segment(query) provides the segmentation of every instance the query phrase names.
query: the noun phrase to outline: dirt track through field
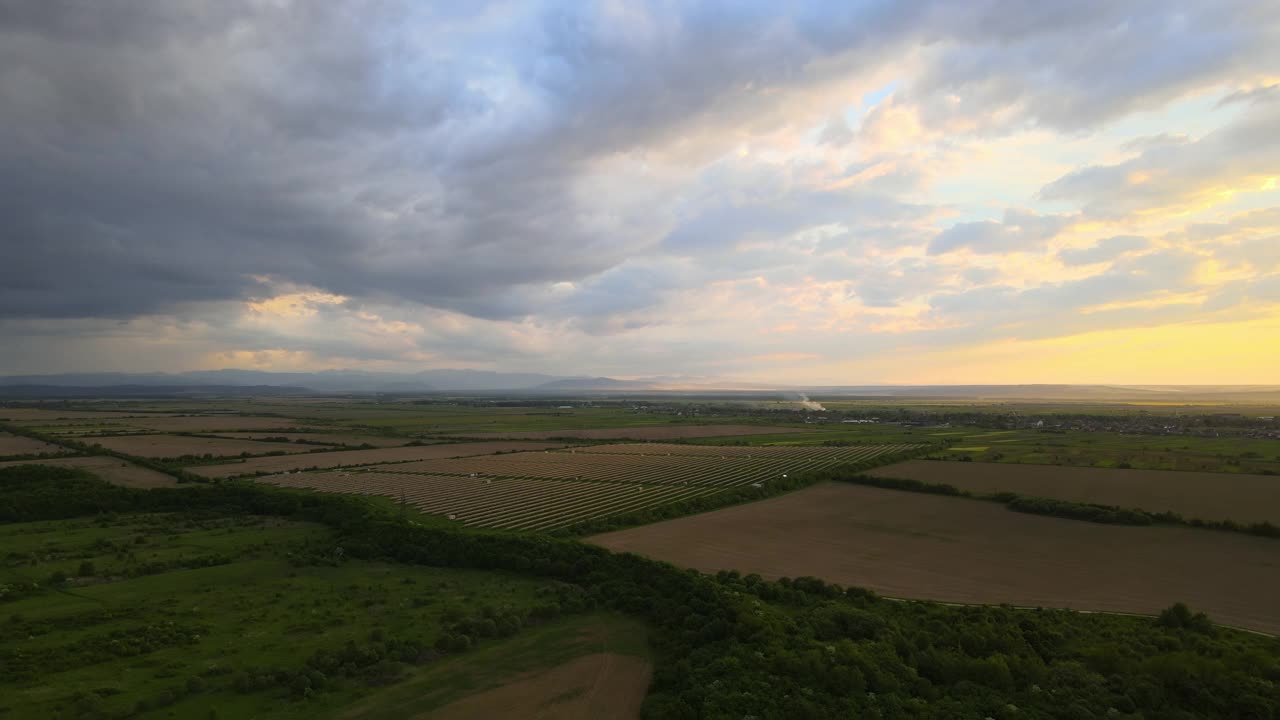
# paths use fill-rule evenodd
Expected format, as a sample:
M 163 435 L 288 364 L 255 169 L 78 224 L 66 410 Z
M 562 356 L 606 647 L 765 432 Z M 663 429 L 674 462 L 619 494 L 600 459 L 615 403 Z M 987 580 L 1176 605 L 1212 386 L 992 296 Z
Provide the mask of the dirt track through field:
M 705 571 L 738 570 L 771 578 L 813 576 L 841 584 L 866 587 L 889 596 L 969 603 L 992 603 L 1153 614 L 1179 600 L 1207 613 L 1217 622 L 1275 634 L 1280 633 L 1280 541 L 1231 533 L 1181 528 L 1112 526 L 1018 513 L 993 503 L 836 483 L 826 483 L 769 500 L 596 536 L 590 541 L 616 551 L 633 552 Z
M 1269 521 L 1280 525 L 1280 476 L 1175 471 L 1091 468 L 997 463 L 966 463 L 917 460 L 879 468 L 869 474 L 884 477 L 912 479 L 930 483 L 948 483 L 961 489 L 977 492 L 1009 491 L 1025 495 L 1135 508 L 1151 511 L 1174 511 L 1186 517 L 1208 520 L 1232 520 L 1244 523 Z
M 522 718 L 542 720 L 630 720 L 638 717 L 651 677 L 650 663 L 637 657 L 608 653 L 596 653 L 578 658 L 495 689 L 459 700 L 435 711 L 414 716 L 415 720 L 491 720 L 497 718 Z

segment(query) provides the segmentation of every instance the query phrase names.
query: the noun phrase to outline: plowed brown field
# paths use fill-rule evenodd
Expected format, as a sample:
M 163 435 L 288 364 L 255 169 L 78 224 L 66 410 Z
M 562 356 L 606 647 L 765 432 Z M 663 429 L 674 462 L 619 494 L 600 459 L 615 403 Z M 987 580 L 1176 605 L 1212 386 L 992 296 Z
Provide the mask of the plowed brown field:
M 263 457 L 236 463 L 190 467 L 189 471 L 209 478 L 228 477 L 265 472 L 275 473 L 312 468 L 333 468 L 417 460 L 483 455 L 501 452 L 528 451 L 564 447 L 562 443 L 516 442 L 477 442 L 329 452 L 279 457 Z
M 87 470 L 107 482 L 128 487 L 146 488 L 176 486 L 176 480 L 171 476 L 112 457 L 100 456 L 45 459 L 33 461 L 14 461 L 0 463 L 0 468 L 25 464 L 34 464 L 77 468 Z
M 1280 524 L 1280 476 L 1151 470 L 1129 470 L 1013 464 L 944 462 L 919 460 L 901 463 L 876 469 L 871 474 L 884 477 L 912 479 L 930 483 L 947 483 L 965 490 L 980 492 L 1010 491 L 1025 495 L 1134 508 L 1157 512 L 1174 511 L 1186 517 L 1210 520 L 1232 520 L 1244 523 L 1269 521 Z
M 209 416 L 180 416 L 160 418 L 135 418 L 124 421 L 128 426 L 164 432 L 180 431 L 185 432 L 205 432 L 223 430 L 255 430 L 297 427 L 306 424 L 301 421 L 289 418 L 225 415 L 211 415 Z
M 17 455 L 52 454 L 71 452 L 66 448 L 61 446 L 22 436 L 18 436 L 7 433 L 0 432 L 0 457 Z
M 866 587 L 889 596 L 969 603 L 999 603 L 1116 612 L 1155 613 L 1179 600 L 1208 613 L 1214 621 L 1269 633 L 1280 634 L 1280 541 L 1237 534 L 1184 528 L 1112 526 L 1012 512 L 994 503 L 828 482 L 769 500 L 592 537 L 590 541 L 616 551 L 629 551 L 705 571 L 732 570 L 772 577 L 816 576 L 831 582 Z
M 329 432 L 281 432 L 259 431 L 257 432 L 239 432 L 217 433 L 222 437 L 250 440 L 260 440 L 266 438 L 286 437 L 291 441 L 300 440 L 312 443 L 353 446 L 370 445 L 377 447 L 399 447 L 411 442 L 414 438 L 351 434 L 344 434 Z
M 232 439 L 195 437 L 174 435 L 128 435 L 120 436 L 86 438 L 86 442 L 95 444 L 130 455 L 152 458 L 174 458 L 189 455 L 237 456 L 243 454 L 260 455 L 273 452 L 296 453 L 305 453 L 324 446 Z
M 20 425 L 28 425 L 65 420 L 118 420 L 130 418 L 150 418 L 167 417 L 169 414 L 157 413 L 139 413 L 104 411 L 86 411 L 59 409 L 29 408 L 0 408 L 0 420 L 8 420 Z
M 754 454 L 722 455 L 671 455 L 665 452 L 646 455 L 634 453 L 608 453 L 609 448 L 630 446 L 598 446 L 582 453 L 576 448 L 558 452 L 536 452 L 456 459 L 440 459 L 409 463 L 395 467 L 395 471 L 512 477 L 535 477 L 602 481 L 715 486 L 734 486 L 766 481 L 805 471 L 814 471 L 843 464 L 871 460 L 882 455 L 913 450 L 915 445 L 860 445 L 840 448 L 781 448 L 795 453 L 772 454 L 752 448 Z

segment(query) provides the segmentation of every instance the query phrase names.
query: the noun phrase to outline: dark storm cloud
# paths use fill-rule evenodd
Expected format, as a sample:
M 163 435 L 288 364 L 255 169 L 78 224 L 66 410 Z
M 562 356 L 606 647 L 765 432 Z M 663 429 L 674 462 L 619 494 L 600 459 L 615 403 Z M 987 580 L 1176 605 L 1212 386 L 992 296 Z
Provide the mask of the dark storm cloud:
M 439 17 L 412 3 L 121 3 L 6 3 L 0 37 L 0 117 L 8 131 L 0 145 L 0 215 L 7 229 L 0 312 L 10 315 L 123 316 L 169 309 L 178 303 L 252 295 L 257 276 L 274 276 L 338 293 L 430 304 L 488 317 L 520 314 L 501 295 L 519 286 L 580 278 L 612 268 L 638 249 L 633 242 L 587 232 L 573 221 L 579 210 L 571 191 L 582 164 L 597 154 L 631 147 L 714 102 L 727 87 L 780 81 L 795 74 L 814 51 L 784 24 L 748 13 L 721 17 L 708 11 L 674 19 L 667 38 L 640 43 L 611 35 L 610 20 L 587 11 L 552 8 L 474 45 L 496 54 L 469 56 L 465 26 L 457 48 L 448 45 L 457 17 Z
M 679 135 L 691 123 L 753 123 L 778 88 L 816 82 L 823 72 L 851 72 L 913 42 L 945 47 L 946 58 L 913 92 L 920 98 L 966 88 L 974 102 L 1015 105 L 1049 125 L 1076 128 L 1131 107 L 1133 98 L 1169 96 L 1223 68 L 1227 43 L 1254 53 L 1257 35 L 1274 14 L 1244 3 L 1175 14 L 1158 4 L 932 3 L 810 3 L 783 15 L 775 3 L 702 3 L 616 11 L 578 3 L 463 5 L 408 2 L 261 2 L 0 0 L 0 244 L 0 317 L 129 317 L 201 302 L 242 299 L 266 292 L 261 277 L 383 303 L 428 305 L 488 318 L 590 315 L 592 307 L 630 310 L 671 288 L 669 282 L 626 262 L 651 252 L 690 255 L 722 251 L 753 231 L 789 232 L 825 220 L 890 222 L 917 210 L 887 197 L 832 194 L 756 207 L 712 204 L 680 214 L 673 226 L 623 198 L 595 196 L 581 186 L 592 162 Z M 934 251 L 1011 248 L 1019 240 L 1002 225 L 939 241 Z M 590 280 L 574 302 L 534 291 L 552 282 Z M 581 218 L 598 205 L 618 216 L 620 230 L 602 232 Z M 1131 47 L 1124 23 L 1159 31 Z M 1099 73 L 1119 60 L 1136 62 L 1141 73 Z M 1080 101 L 1093 82 L 1103 84 L 1088 104 Z

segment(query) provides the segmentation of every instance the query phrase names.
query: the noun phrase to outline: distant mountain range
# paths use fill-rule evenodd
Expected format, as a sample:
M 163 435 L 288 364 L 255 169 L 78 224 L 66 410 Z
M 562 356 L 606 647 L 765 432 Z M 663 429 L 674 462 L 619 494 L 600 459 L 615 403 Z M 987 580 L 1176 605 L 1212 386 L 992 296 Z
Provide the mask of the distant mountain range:
M 225 369 L 221 370 L 172 373 L 73 373 L 49 375 L 0 376 L 0 387 L 34 386 L 93 388 L 114 387 L 246 387 L 250 386 L 265 387 L 299 388 L 317 392 L 408 392 L 526 390 L 553 382 L 571 381 L 576 378 L 532 373 L 507 373 L 461 369 L 428 370 L 416 373 L 389 373 L 346 370 L 331 370 L 309 373 Z
M 534 373 L 514 373 L 461 369 L 439 369 L 410 373 L 394 373 L 345 370 L 331 370 L 308 373 L 227 369 L 174 373 L 68 373 L 64 374 L 0 376 L 0 394 L 30 394 L 34 387 L 86 390 L 97 388 L 119 388 L 133 390 L 199 388 L 213 393 L 218 389 L 255 387 L 259 389 L 278 387 L 288 391 L 414 393 L 443 392 L 492 392 L 511 391 L 532 392 L 684 390 L 719 389 L 771 390 L 769 386 L 756 386 L 679 376 L 666 376 L 627 381 L 606 377 L 564 376 Z
M 464 369 L 437 369 L 411 373 L 398 373 L 334 370 L 305 373 L 228 369 L 174 373 L 79 373 L 0 376 L 0 397 L 66 397 L 96 395 L 127 396 L 208 394 L 227 395 L 326 393 L 488 393 L 509 392 L 537 394 L 728 393 L 829 397 L 904 399 L 971 399 L 991 401 L 1136 402 L 1280 402 L 1280 386 L 1058 385 L 961 385 L 941 386 L 913 385 L 788 386 L 738 382 L 705 377 L 661 376 L 627 380 L 595 376 L 563 376 L 535 373 L 512 373 Z

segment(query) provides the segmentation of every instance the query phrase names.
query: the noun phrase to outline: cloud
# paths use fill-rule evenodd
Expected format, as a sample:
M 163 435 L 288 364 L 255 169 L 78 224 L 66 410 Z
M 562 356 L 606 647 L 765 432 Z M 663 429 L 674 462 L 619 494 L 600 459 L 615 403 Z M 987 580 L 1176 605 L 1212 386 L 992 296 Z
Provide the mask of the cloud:
M 1038 194 L 1042 200 L 1071 202 L 1081 205 L 1085 215 L 1105 219 L 1121 219 L 1139 214 L 1190 212 L 1223 204 L 1239 193 L 1264 191 L 1275 186 L 1274 178 L 1280 173 L 1280 144 L 1274 141 L 1274 128 L 1280 125 L 1280 97 L 1254 103 L 1245 109 L 1230 123 L 1192 142 L 1151 146 L 1133 158 L 1116 164 L 1088 166 L 1065 175 L 1043 187 Z
M 849 144 L 856 136 L 842 115 L 835 115 L 825 124 L 819 134 L 818 139 L 819 144 L 840 147 Z
M 1065 265 L 1085 265 L 1110 261 L 1125 253 L 1144 249 L 1148 247 L 1150 243 L 1146 238 L 1135 236 L 1115 236 L 1098 241 L 1093 247 L 1084 248 L 1067 248 L 1059 252 L 1058 257 Z
M 1278 13 L 1271 7 L 1241 0 L 1232 2 L 1186 2 L 1177 4 L 1090 1 L 1070 4 L 979 2 L 930 7 L 931 20 L 947 23 L 947 30 L 938 32 L 936 57 L 903 98 L 920 106 L 926 125 L 937 127 L 964 125 L 990 130 L 1006 127 L 1031 126 L 1070 132 L 1091 128 L 1127 113 L 1150 110 L 1186 94 L 1212 86 L 1244 67 L 1274 65 L 1278 58 L 1274 37 Z
M 1071 215 L 1041 215 L 1033 211 L 1015 208 L 1007 208 L 1001 221 L 983 221 L 959 223 L 938 234 L 928 247 L 928 255 L 941 255 L 964 249 L 980 254 L 986 254 L 1037 250 L 1075 221 Z
M 419 3 L 406 1 L 21 3 L 0 1 L 0 296 L 1 370 L 36 369 L 71 361 L 174 368 L 228 361 L 411 367 L 469 364 L 563 372 L 750 372 L 746 359 L 894 352 L 895 342 L 960 343 L 1043 315 L 1070 325 L 1152 321 L 1199 308 L 1139 308 L 1070 316 L 1088 303 L 1162 302 L 1159 292 L 1201 293 L 1188 274 L 1212 262 L 1223 313 L 1269 296 L 1266 275 L 1276 271 L 1276 223 L 1265 188 L 1280 173 L 1274 81 L 1279 13 L 1266 3 L 1037 2 L 777 3 Z

